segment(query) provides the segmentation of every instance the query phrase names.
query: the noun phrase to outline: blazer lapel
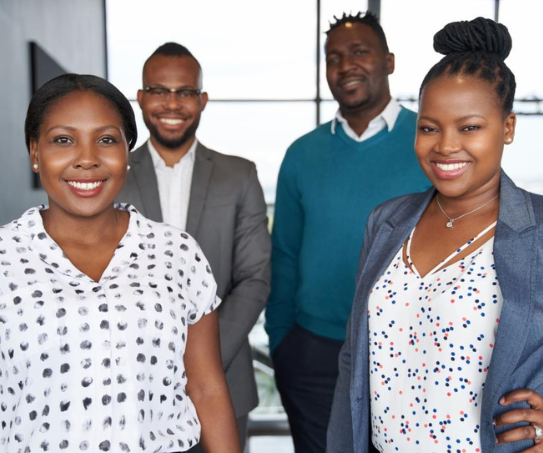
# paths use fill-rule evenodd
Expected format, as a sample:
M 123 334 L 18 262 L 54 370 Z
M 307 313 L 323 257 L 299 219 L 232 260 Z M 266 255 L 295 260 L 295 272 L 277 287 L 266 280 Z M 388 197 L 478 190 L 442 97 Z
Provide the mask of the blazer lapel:
M 196 236 L 201 216 L 204 206 L 210 182 L 213 167 L 213 163 L 210 151 L 199 142 L 195 151 L 195 160 L 192 178 L 186 228 L 186 231 L 193 236 Z
M 493 352 L 483 394 L 482 414 L 493 414 L 496 403 L 503 393 L 514 390 L 502 387 L 503 382 L 508 382 L 509 377 L 515 368 L 526 341 L 534 302 L 532 291 L 536 276 L 536 222 L 531 202 L 527 193 L 518 189 L 510 179 L 502 171 L 500 210 L 494 245 L 494 256 L 497 274 L 504 301 Z
M 143 205 L 143 214 L 150 219 L 160 222 L 163 222 L 157 180 L 153 162 L 146 142 L 139 150 L 135 151 L 131 159 L 131 172 L 136 181 L 137 188 L 138 188 Z

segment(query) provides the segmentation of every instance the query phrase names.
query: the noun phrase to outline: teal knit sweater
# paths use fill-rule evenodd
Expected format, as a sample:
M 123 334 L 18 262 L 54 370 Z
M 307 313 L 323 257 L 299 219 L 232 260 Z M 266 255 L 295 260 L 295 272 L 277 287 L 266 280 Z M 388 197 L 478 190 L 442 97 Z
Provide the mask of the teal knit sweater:
M 282 164 L 278 180 L 274 224 L 272 235 L 272 279 L 271 292 L 266 311 L 266 330 L 270 339 L 270 351 L 274 350 L 295 323 L 318 335 L 343 341 L 354 294 L 359 252 L 361 248 L 366 220 L 371 210 L 388 199 L 412 192 L 425 191 L 430 185 L 419 166 L 413 150 L 416 128 L 416 114 L 403 107 L 391 132 L 386 128 L 366 141 L 356 142 L 346 135 L 340 123 L 336 124 L 336 134 L 331 134 L 331 123 L 327 123 L 295 141 L 288 150 Z

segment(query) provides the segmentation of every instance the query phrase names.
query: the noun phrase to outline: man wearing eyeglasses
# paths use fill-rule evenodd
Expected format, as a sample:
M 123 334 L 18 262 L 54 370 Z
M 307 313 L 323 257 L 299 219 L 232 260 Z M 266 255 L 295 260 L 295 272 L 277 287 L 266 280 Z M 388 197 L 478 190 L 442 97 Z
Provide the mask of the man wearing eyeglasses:
M 222 300 L 219 315 L 222 360 L 238 425 L 242 447 L 246 439 L 248 414 L 258 403 L 251 351 L 248 341 L 248 335 L 268 299 L 270 280 L 270 241 L 267 227 L 266 206 L 254 163 L 238 157 L 225 155 L 206 148 L 196 138 L 200 117 L 208 100 L 208 94 L 202 90 L 202 71 L 199 63 L 185 47 L 175 43 L 166 43 L 158 48 L 145 63 L 143 71 L 143 88 L 138 91 L 137 99 L 150 135 L 149 141 L 129 155 L 130 168 L 125 187 L 117 200 L 131 203 L 148 218 L 177 226 L 195 237 L 209 261 L 218 286 L 218 295 Z M 194 451 L 202 451 L 198 445 Z

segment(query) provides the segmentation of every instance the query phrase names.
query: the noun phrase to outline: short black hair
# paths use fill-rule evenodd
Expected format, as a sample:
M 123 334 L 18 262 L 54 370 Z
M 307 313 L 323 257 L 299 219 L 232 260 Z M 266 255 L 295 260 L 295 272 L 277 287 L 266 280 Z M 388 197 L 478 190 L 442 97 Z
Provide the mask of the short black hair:
M 426 84 L 444 74 L 448 76 L 464 75 L 476 77 L 486 81 L 495 86 L 496 93 L 501 103 L 505 116 L 512 112 L 516 85 L 515 77 L 504 61 L 510 53 L 512 46 L 512 39 L 506 26 L 489 19 L 479 17 L 471 21 L 451 22 L 434 35 L 434 50 L 445 55 L 437 64 L 432 67 L 422 82 L 419 93 L 419 99 Z
M 173 42 L 167 42 L 156 49 L 148 58 L 145 62 L 144 66 L 144 70 L 150 59 L 156 55 L 160 55 L 168 57 L 174 57 L 178 58 L 183 57 L 188 57 L 193 58 L 201 69 L 201 65 L 191 52 L 184 46 L 180 44 Z
M 128 99 L 112 84 L 104 79 L 94 75 L 64 74 L 49 81 L 37 90 L 33 96 L 28 108 L 25 123 L 25 143 L 29 152 L 31 140 L 38 140 L 41 127 L 50 108 L 63 97 L 75 92 L 92 92 L 106 99 L 120 116 L 124 131 L 130 150 L 135 146 L 137 139 L 137 127 L 134 112 Z
M 360 23 L 369 26 L 377 35 L 385 53 L 389 53 L 389 49 L 384 31 L 380 24 L 376 15 L 368 11 L 364 14 L 360 11 L 356 15 L 343 13 L 341 19 L 334 16 L 335 22 L 330 24 L 330 28 L 326 32 L 327 36 L 338 27 L 346 23 Z

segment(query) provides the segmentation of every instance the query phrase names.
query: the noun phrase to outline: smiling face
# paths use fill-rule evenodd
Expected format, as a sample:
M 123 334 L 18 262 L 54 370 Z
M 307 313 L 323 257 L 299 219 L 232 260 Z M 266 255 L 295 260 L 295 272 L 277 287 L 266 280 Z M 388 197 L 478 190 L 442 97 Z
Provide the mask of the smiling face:
M 424 172 L 440 193 L 447 197 L 465 199 L 477 197 L 488 199 L 497 194 L 499 187 L 501 161 L 504 144 L 510 142 L 514 136 L 516 118 L 513 113 L 505 116 L 492 84 L 473 76 L 442 76 L 428 83 L 422 92 L 418 117 L 415 150 L 420 164 Z
M 40 127 L 38 139 L 30 141 L 30 156 L 34 171 L 39 173 L 42 185 L 48 195 L 51 214 L 61 211 L 73 216 L 91 217 L 113 208 L 113 203 L 125 182 L 128 157 L 128 146 L 120 115 L 106 99 L 90 91 L 79 91 L 66 95 L 55 102 L 47 111 Z
M 390 99 L 388 76 L 394 72 L 394 55 L 385 51 L 377 35 L 369 25 L 358 23 L 346 23 L 333 30 L 329 35 L 325 47 L 327 80 L 332 94 L 344 112 L 363 110 L 368 111 L 378 110 L 377 115 L 386 105 Z
M 207 94 L 203 93 L 191 99 L 184 99 L 172 93 L 159 99 L 146 91 L 138 90 L 138 102 L 142 111 L 144 121 L 151 134 L 151 139 L 156 148 L 176 150 L 184 145 L 190 146 L 194 139 L 199 123 L 201 113 L 204 109 L 207 102 Z M 169 89 L 187 88 L 192 89 L 201 89 L 202 85 L 201 69 L 195 59 L 191 57 L 170 57 L 162 55 L 154 55 L 145 66 L 143 76 L 143 86 L 160 86 Z

